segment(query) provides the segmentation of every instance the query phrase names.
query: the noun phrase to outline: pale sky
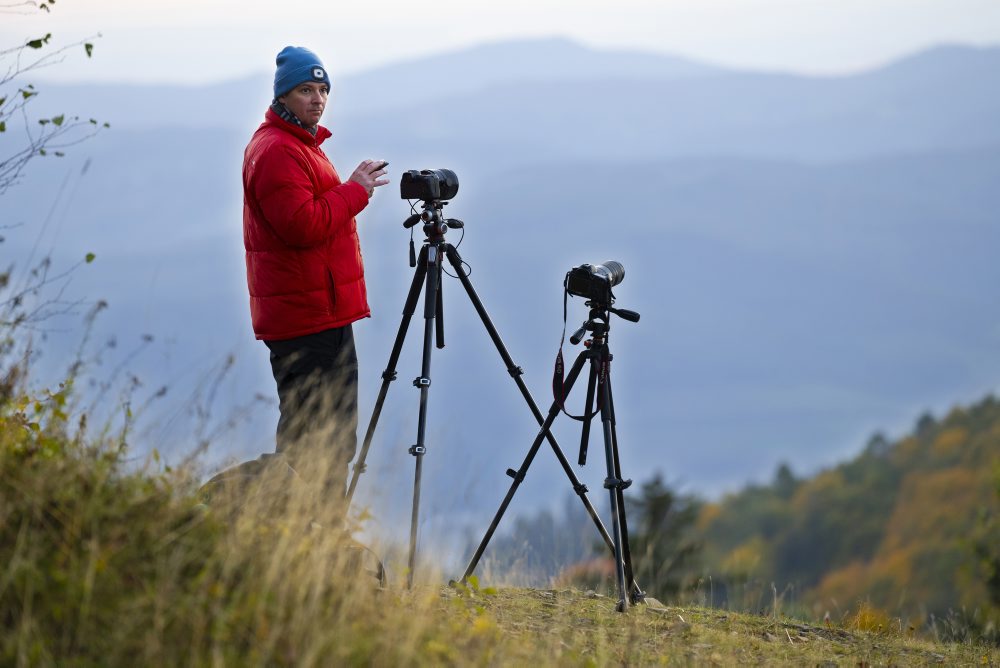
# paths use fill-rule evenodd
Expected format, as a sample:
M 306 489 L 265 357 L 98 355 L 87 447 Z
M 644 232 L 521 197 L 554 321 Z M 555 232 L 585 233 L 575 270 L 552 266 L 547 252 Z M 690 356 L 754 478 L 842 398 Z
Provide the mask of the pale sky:
M 101 32 L 92 62 L 75 56 L 39 78 L 165 82 L 202 84 L 273 71 L 273 56 L 286 44 L 306 45 L 319 53 L 332 73 L 343 74 L 402 59 L 460 48 L 483 42 L 542 36 L 568 37 L 597 48 L 632 49 L 675 54 L 733 67 L 813 73 L 844 73 L 876 66 L 916 50 L 940 43 L 1000 45 L 1000 0 L 506 0 L 502 3 L 479 3 L 467 0 L 352 2 L 320 2 L 304 0 L 167 0 L 148 2 L 129 0 L 58 0 L 49 16 L 28 8 L 25 15 L 9 8 L 23 0 L 0 0 L 0 49 L 51 32 L 55 43 L 63 43 Z

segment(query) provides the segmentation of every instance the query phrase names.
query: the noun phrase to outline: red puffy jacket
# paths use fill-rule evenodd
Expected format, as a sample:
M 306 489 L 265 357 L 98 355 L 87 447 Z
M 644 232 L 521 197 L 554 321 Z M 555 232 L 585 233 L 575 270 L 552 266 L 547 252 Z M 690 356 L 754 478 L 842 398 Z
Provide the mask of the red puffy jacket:
M 355 216 L 366 207 L 369 198 L 363 186 L 354 182 L 343 183 L 319 145 L 332 134 L 325 127 L 319 127 L 316 135 L 285 121 L 270 109 L 245 150 L 243 169 L 244 205 L 243 228 L 252 323 L 256 338 L 267 340 L 287 339 L 342 326 L 370 315 Z

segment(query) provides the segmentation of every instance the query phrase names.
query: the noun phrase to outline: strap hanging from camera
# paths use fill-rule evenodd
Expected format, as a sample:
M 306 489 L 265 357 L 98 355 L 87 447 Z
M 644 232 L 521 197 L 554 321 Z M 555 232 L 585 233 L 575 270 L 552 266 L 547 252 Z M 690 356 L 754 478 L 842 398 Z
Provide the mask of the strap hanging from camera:
M 570 414 L 565 407 L 566 392 L 564 388 L 565 376 L 565 366 L 563 354 L 563 348 L 565 340 L 566 325 L 568 317 L 568 299 L 569 293 L 566 281 L 564 281 L 564 320 L 560 343 L 555 362 L 552 385 L 554 399 L 563 413 L 575 421 L 588 422 L 599 413 L 604 385 L 604 381 L 608 372 L 606 360 L 602 360 L 602 366 L 598 381 L 598 388 L 595 398 L 595 403 L 592 412 L 590 404 L 585 406 L 584 415 L 578 416 Z

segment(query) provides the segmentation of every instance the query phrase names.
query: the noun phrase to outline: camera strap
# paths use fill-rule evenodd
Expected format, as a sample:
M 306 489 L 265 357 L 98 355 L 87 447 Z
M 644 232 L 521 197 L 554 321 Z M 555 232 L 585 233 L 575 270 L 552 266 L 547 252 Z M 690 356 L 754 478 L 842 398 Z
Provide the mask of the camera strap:
M 564 320 L 559 349 L 555 361 L 552 385 L 554 399 L 562 412 L 572 419 L 583 422 L 591 420 L 599 411 L 606 372 L 602 369 L 599 379 L 598 391 L 596 393 L 594 408 L 591 412 L 591 406 L 585 406 L 584 416 L 576 416 L 569 413 L 564 406 L 566 395 L 564 387 L 565 377 L 565 368 L 563 350 L 568 312 L 568 290 L 564 281 Z

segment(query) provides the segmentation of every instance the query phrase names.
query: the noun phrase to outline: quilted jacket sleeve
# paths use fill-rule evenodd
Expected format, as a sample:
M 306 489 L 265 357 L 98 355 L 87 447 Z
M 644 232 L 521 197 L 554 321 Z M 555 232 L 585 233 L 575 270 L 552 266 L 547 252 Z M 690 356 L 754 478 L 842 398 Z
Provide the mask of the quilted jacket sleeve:
M 348 225 L 353 218 L 364 209 L 368 202 L 368 195 L 361 184 L 349 181 L 322 192 L 316 190 L 309 176 L 309 166 L 302 155 L 285 146 L 276 146 L 261 157 L 255 169 L 254 189 L 257 201 L 266 220 L 285 244 L 295 247 L 310 247 L 321 243 Z

